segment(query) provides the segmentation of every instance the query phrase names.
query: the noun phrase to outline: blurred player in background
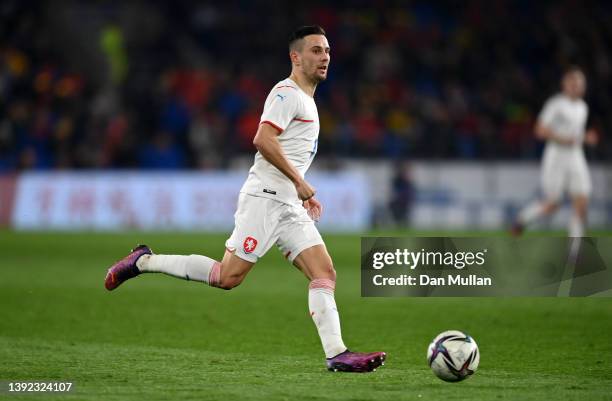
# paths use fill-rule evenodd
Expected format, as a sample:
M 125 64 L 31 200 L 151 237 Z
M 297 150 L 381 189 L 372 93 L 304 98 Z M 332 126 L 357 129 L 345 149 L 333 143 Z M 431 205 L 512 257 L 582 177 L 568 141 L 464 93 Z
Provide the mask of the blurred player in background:
M 145 272 L 161 272 L 183 279 L 200 281 L 212 286 L 228 290 L 239 285 L 260 257 L 276 244 L 286 258 L 302 271 L 310 282 L 308 296 L 309 309 L 319 334 L 326 356 L 328 370 L 356 372 L 372 371 L 385 362 L 385 352 L 367 353 L 355 353 L 348 350 L 342 339 L 339 316 L 334 297 L 336 274 L 331 258 L 314 223 L 321 216 L 322 206 L 314 196 L 316 190 L 303 178 L 317 151 L 319 128 L 318 112 L 313 97 L 318 83 L 326 79 L 330 58 L 330 48 L 323 29 L 317 26 L 299 28 L 292 36 L 289 45 L 292 72 L 288 78 L 276 84 L 266 99 L 258 130 L 253 142 L 258 151 L 247 179 L 240 192 L 233 233 L 225 244 L 226 250 L 222 262 L 200 255 L 155 255 L 146 245 L 140 245 L 127 256 L 113 265 L 107 273 L 105 285 L 108 290 L 113 290 L 126 280 Z
M 583 98 L 586 88 L 586 77 L 579 67 L 571 67 L 564 72 L 561 83 L 562 92 L 551 97 L 545 104 L 538 118 L 535 128 L 536 138 L 547 141 L 542 160 L 541 180 L 543 199 L 530 204 L 521 210 L 511 230 L 513 235 L 520 235 L 526 226 L 540 218 L 551 214 L 557 210 L 565 192 L 569 193 L 572 202 L 573 212 L 569 222 L 568 233 L 570 237 L 584 237 L 589 196 L 591 192 L 591 180 L 583 148 L 583 143 L 594 146 L 598 143 L 597 133 L 591 129 L 585 131 L 589 109 Z

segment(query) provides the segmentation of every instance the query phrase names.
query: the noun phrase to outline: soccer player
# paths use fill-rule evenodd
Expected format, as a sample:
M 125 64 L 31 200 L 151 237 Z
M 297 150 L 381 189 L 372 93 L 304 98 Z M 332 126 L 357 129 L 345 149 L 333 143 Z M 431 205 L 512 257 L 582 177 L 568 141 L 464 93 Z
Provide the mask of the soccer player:
M 597 133 L 593 129 L 585 130 L 589 108 L 583 98 L 586 87 L 586 80 L 583 71 L 577 67 L 570 67 L 564 72 L 561 83 L 562 92 L 551 97 L 545 104 L 538 118 L 535 129 L 536 138 L 547 141 L 542 160 L 541 181 L 544 197 L 521 210 L 511 230 L 513 235 L 521 235 L 525 226 L 544 216 L 550 215 L 558 209 L 560 201 L 565 191 L 569 192 L 572 201 L 573 213 L 569 222 L 568 232 L 570 237 L 583 237 L 585 233 L 585 226 L 587 215 L 588 200 L 591 190 L 591 182 L 587 164 L 583 149 L 583 143 L 594 146 L 598 141 Z
M 211 286 L 229 290 L 239 285 L 257 261 L 275 244 L 290 262 L 300 269 L 310 282 L 308 294 L 309 311 L 318 331 L 326 357 L 327 369 L 334 371 L 359 372 L 373 371 L 385 362 L 385 352 L 357 353 L 348 350 L 342 339 L 339 316 L 334 297 L 336 275 L 331 258 L 314 223 L 320 218 L 323 208 L 315 196 L 315 189 L 303 178 L 317 151 L 319 128 L 318 112 L 313 97 L 317 85 L 326 79 L 330 60 L 330 49 L 324 29 L 317 26 L 307 26 L 296 30 L 290 38 L 289 52 L 292 68 L 290 76 L 276 84 L 267 97 L 259 126 L 253 142 L 258 151 L 245 183 L 240 191 L 233 232 L 225 244 L 226 250 L 221 262 L 199 255 L 158 255 L 145 245 L 140 245 L 125 257 L 110 267 L 106 276 L 105 287 L 112 291 L 125 281 L 142 273 L 159 272 L 187 280 L 201 281 Z

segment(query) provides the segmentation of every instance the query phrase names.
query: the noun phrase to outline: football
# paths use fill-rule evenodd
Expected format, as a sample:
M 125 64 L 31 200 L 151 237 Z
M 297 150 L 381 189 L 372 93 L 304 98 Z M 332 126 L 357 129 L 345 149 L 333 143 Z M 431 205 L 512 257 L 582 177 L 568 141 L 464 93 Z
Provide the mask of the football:
M 454 330 L 449 330 L 442 333 L 435 337 L 428 348 L 427 355 L 428 364 L 436 376 L 444 381 L 453 382 L 461 381 L 474 374 L 478 367 L 480 358 L 478 347 L 474 339 L 468 335 L 460 331 Z

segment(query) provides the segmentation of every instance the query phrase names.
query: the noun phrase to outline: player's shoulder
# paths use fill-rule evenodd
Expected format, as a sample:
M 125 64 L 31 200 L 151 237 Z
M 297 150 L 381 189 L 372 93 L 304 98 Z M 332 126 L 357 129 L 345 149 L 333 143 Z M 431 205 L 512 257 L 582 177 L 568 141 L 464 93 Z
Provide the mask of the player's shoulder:
M 299 91 L 299 89 L 294 81 L 289 78 L 284 79 L 278 82 L 273 86 L 272 91 L 279 91 L 281 90 L 289 92 L 293 92 L 297 94 Z
M 545 103 L 547 105 L 553 106 L 554 105 L 558 105 L 562 104 L 567 100 L 563 93 L 559 92 L 559 93 L 554 94 L 547 99 Z
M 287 78 L 287 79 L 277 82 L 273 87 L 270 92 L 271 95 L 275 96 L 278 94 L 292 98 L 299 98 L 300 91 L 296 83 L 291 80 L 292 79 Z
M 272 88 L 267 99 L 271 102 L 276 100 L 281 102 L 285 104 L 295 104 L 300 102 L 300 91 L 295 82 L 288 78 L 287 79 L 277 82 Z

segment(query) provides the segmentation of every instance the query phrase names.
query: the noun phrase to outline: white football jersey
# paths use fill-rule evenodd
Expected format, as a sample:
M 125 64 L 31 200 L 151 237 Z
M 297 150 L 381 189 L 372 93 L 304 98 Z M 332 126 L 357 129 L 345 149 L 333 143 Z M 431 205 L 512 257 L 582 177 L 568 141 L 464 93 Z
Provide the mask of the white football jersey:
M 577 150 L 582 151 L 582 147 L 588 114 L 588 107 L 585 101 L 581 99 L 573 99 L 563 94 L 557 94 L 549 99 L 545 104 L 538 118 L 538 122 L 550 129 L 563 138 L 568 139 L 574 139 L 575 143 L 571 146 L 564 146 L 549 140 L 546 147 L 548 152 L 575 153 Z
M 303 177 L 310 166 L 317 151 L 319 128 L 319 122 L 318 113 L 314 99 L 301 90 L 293 80 L 288 78 L 275 85 L 267 97 L 259 124 L 268 124 L 280 132 L 278 139 L 284 153 L 287 158 Z M 281 172 L 257 152 L 255 156 L 254 163 L 240 192 L 256 196 L 264 197 L 291 204 L 300 202 L 294 184 Z
M 570 146 L 558 144 L 550 139 L 547 143 L 543 154 L 541 179 L 544 195 L 551 200 L 559 200 L 567 190 L 572 195 L 579 194 L 589 196 L 591 189 L 591 182 L 587 164 L 583 149 L 583 143 L 588 113 L 588 105 L 581 99 L 574 100 L 563 94 L 557 94 L 548 100 L 538 118 L 539 123 L 554 131 L 555 134 L 567 139 L 574 139 L 575 143 Z

